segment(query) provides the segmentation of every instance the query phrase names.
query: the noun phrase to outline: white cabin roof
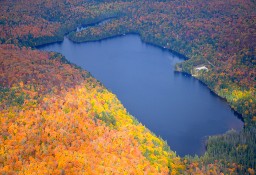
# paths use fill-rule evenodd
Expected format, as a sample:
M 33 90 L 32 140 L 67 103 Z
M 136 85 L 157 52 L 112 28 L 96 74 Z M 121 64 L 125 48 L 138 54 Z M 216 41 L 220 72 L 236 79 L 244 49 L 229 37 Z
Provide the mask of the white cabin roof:
M 205 66 L 202 66 L 194 68 L 199 71 L 202 70 L 207 70 L 209 69 Z

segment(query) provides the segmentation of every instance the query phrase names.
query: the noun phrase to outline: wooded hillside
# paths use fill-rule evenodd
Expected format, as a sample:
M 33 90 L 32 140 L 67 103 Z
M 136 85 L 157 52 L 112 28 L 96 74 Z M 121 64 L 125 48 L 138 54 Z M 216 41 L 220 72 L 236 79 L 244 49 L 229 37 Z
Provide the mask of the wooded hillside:
M 147 1 L 130 0 L 126 1 L 90 1 L 78 0 L 34 1 L 25 0 L 21 1 L 0 1 L 0 152 L 0 173 L 7 174 L 117 174 L 211 174 L 255 174 L 256 160 L 255 154 L 256 150 L 256 133 L 255 62 L 256 5 L 254 0 L 231 0 L 223 1 L 219 0 L 205 1 L 201 0 Z M 207 151 L 204 156 L 179 158 L 169 148 L 165 142 L 153 134 L 135 119 L 128 114 L 117 98 L 87 72 L 71 64 L 58 53 L 48 53 L 36 50 L 35 46 L 62 40 L 65 34 L 75 42 L 93 41 L 124 34 L 125 33 L 136 33 L 140 35 L 143 41 L 164 47 L 185 56 L 188 60 L 176 66 L 177 70 L 194 74 L 194 68 L 199 65 L 205 65 L 210 71 L 197 71 L 196 77 L 202 81 L 212 90 L 227 101 L 244 118 L 245 128 L 239 133 L 231 131 L 224 135 L 211 137 L 207 142 Z M 112 19 L 100 25 L 94 25 L 76 33 L 76 28 L 89 24 L 94 24 L 109 18 Z

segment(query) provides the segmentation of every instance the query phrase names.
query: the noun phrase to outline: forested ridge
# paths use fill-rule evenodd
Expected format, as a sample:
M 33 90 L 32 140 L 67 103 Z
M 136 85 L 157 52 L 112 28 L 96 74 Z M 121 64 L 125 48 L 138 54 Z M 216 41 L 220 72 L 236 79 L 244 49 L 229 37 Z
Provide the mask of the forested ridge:
M 168 166 L 172 169 L 173 175 L 184 170 L 184 166 L 174 152 L 170 151 L 169 146 L 162 140 L 153 135 L 150 131 L 129 115 L 114 95 L 108 91 L 96 80 L 87 72 L 68 63 L 61 55 L 54 53 L 49 53 L 19 47 L 12 45 L 1 45 L 0 49 L 1 63 L 1 101 L 0 105 L 1 111 L 1 131 L 0 146 L 1 150 L 0 165 L 0 170 L 1 174 L 9 174 L 13 173 L 24 174 L 72 174 L 142 174 L 142 172 L 156 174 L 167 174 L 169 171 Z
M 256 160 L 256 135 L 255 124 L 256 120 L 255 75 L 255 35 L 256 25 L 255 2 L 250 0 L 206 1 L 195 0 L 169 1 L 85 1 L 81 0 L 33 1 L 25 0 L 21 1 L 0 1 L 0 8 L 0 91 L 0 107 L 1 111 L 0 126 L 0 173 L 5 174 L 66 174 L 144 174 L 243 174 L 255 174 Z M 164 141 L 157 137 L 126 112 L 124 108 L 113 94 L 108 91 L 87 72 L 71 64 L 61 55 L 54 53 L 48 53 L 35 50 L 35 46 L 63 40 L 64 35 L 76 42 L 92 41 L 125 34 L 136 33 L 140 35 L 143 41 L 164 47 L 185 56 L 188 60 L 176 66 L 177 70 L 192 74 L 202 81 L 217 94 L 226 99 L 231 106 L 242 115 L 245 123 L 244 129 L 240 132 L 230 131 L 224 135 L 210 137 L 206 143 L 207 149 L 205 155 L 198 157 L 187 156 L 183 158 L 176 156 Z M 96 24 L 107 19 L 111 19 L 99 25 L 92 25 L 78 32 L 75 28 L 89 24 Z M 195 67 L 205 65 L 209 70 L 196 72 Z

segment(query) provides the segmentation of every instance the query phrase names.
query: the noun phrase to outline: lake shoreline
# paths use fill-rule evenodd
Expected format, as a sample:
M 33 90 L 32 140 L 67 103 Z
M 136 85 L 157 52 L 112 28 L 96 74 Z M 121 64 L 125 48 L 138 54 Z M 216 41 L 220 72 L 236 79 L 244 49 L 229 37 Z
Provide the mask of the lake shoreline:
M 146 44 L 162 49 L 160 50 L 165 50 L 178 57 L 184 60 L 185 61 L 190 59 L 190 58 L 173 50 L 168 48 L 164 48 L 164 47 L 158 44 L 156 44 L 152 42 L 148 42 L 144 39 L 142 37 L 140 33 L 138 32 L 132 32 L 126 33 L 119 35 L 111 36 L 99 39 L 84 41 L 77 41 L 73 40 L 69 37 L 68 36 L 70 33 L 76 31 L 76 29 L 73 29 L 72 31 L 65 33 L 65 34 L 62 40 L 60 41 L 51 42 L 35 46 L 36 49 L 46 46 L 50 44 L 57 43 L 61 43 L 63 42 L 65 37 L 71 41 L 76 44 L 87 43 L 94 42 L 98 42 L 115 38 L 122 37 L 129 35 L 135 35 L 139 36 L 141 41 L 145 44 Z M 237 111 L 227 100 L 226 98 L 221 96 L 207 85 L 207 84 L 200 79 L 196 77 L 192 76 L 192 74 L 184 71 L 183 70 L 179 71 L 180 70 L 175 70 L 176 73 L 180 73 L 184 75 L 188 75 L 194 78 L 207 87 L 210 91 L 223 100 L 239 115 L 238 117 L 244 124 L 244 119 L 242 114 Z M 112 18 L 108 18 L 101 21 L 95 22 L 97 23 L 93 23 L 87 24 L 90 26 L 94 25 L 95 24 L 101 23 L 101 22 Z M 82 25 L 85 26 L 87 26 L 86 25 Z
M 65 39 L 63 43 L 55 44 L 56 48 L 60 48 L 62 47 L 61 45 L 65 46 L 65 48 L 63 48 L 63 51 L 67 49 L 75 53 L 69 55 L 67 55 L 61 52 L 61 50 L 50 50 L 52 51 L 64 54 L 65 57 L 68 58 L 73 54 L 78 52 L 78 49 L 76 52 L 76 48 L 84 47 L 83 45 L 90 47 L 93 45 L 99 46 L 102 45 L 101 41 L 88 42 L 80 43 L 72 42 L 74 41 L 70 40 L 66 36 Z M 153 47 L 146 47 L 148 49 L 150 49 L 148 52 L 149 53 L 151 49 L 155 50 L 161 49 L 161 53 L 162 52 L 168 55 L 172 55 L 176 58 L 174 59 L 179 59 L 180 61 L 184 60 L 179 57 L 175 57 L 178 55 L 175 55 L 168 50 L 158 46 L 158 47 L 152 44 L 145 43 L 141 38 L 139 35 L 134 35 L 130 34 L 125 36 L 109 38 L 104 40 L 104 43 L 111 43 L 113 38 L 119 38 L 116 40 L 122 43 L 126 43 L 126 41 L 124 38 L 128 37 L 129 38 L 136 38 L 136 42 L 138 39 L 141 44 L 142 42 L 142 46 L 145 44 Z M 117 95 L 118 99 L 120 99 L 122 103 L 130 113 L 130 108 L 129 105 L 127 106 L 126 102 L 121 100 L 123 100 L 116 91 L 113 91 L 113 89 L 109 88 L 108 84 L 105 82 L 95 74 L 89 69 L 85 67 L 83 67 L 78 63 L 73 60 L 67 59 L 72 63 L 80 66 L 84 69 L 88 71 L 110 91 L 114 94 Z M 173 70 L 173 74 L 180 75 L 182 76 L 174 76 L 178 78 L 179 77 L 183 77 L 184 75 L 191 78 L 192 76 L 189 74 L 181 72 L 177 72 Z M 200 85 L 206 86 L 203 82 L 193 77 L 193 79 L 189 80 L 182 80 L 184 81 L 193 82 L 197 81 Z M 138 114 L 131 113 L 134 116 L 142 123 L 146 125 L 149 129 L 148 125 L 141 120 Z M 208 86 L 203 92 L 211 93 L 215 97 L 213 98 L 218 98 L 220 97 L 208 90 Z M 165 68 L 168 67 L 167 69 L 174 69 L 173 65 L 170 68 L 170 65 L 165 63 Z M 165 139 L 167 137 L 162 137 L 162 135 L 156 132 L 155 131 L 155 130 L 150 129 L 153 133 L 157 133 L 156 135 L 160 135 L 161 137 Z M 216 135 L 224 134 L 224 133 L 230 131 L 228 130 L 223 131 L 219 130 L 221 131 Z M 132 44 L 131 43 L 132 48 L 136 48 L 139 46 Z M 89 52 L 83 49 L 83 52 L 85 52 L 90 55 L 90 49 Z M 162 60 L 158 57 L 160 56 L 156 56 L 156 60 Z M 122 48 L 127 48 L 127 46 L 123 44 Z M 204 156 L 204 152 L 201 154 L 200 152 L 200 156 Z M 230 107 L 224 100 L 225 105 Z M 168 143 L 172 143 L 169 138 Z M 98 52 L 103 53 L 105 52 L 100 51 L 96 51 Z M 174 64 L 178 63 L 176 61 L 172 63 Z M 171 75 L 167 75 L 171 78 L 173 76 Z M 96 58 L 93 56 L 87 56 L 89 57 Z M 110 48 L 118 48 L 114 46 Z M 225 120 L 224 119 L 223 124 L 227 121 Z M 102 54 L 103 58 L 106 55 Z M 175 149 L 171 146 L 173 150 L 175 150 L 177 149 Z M 157 77 L 161 76 L 160 73 Z M 77 59 L 81 61 L 81 58 Z M 175 80 L 179 82 L 181 80 Z M 138 97 L 142 99 L 144 98 L 142 97 Z M 222 101 L 223 103 L 223 99 L 219 99 Z M 166 103 L 170 105 L 172 104 L 170 103 Z M 154 114 L 155 117 L 158 114 Z M 238 117 L 236 115 L 236 121 Z M 180 155 L 181 158 L 184 155 Z M 75 56 L 73 56 L 77 58 L 79 57 Z M 185 77 L 181 79 L 186 79 Z M 153 83 L 156 84 L 160 84 L 158 83 Z M 133 41 L 135 40 L 131 40 L 129 41 Z M 84 55 L 82 54 L 80 53 L 80 55 Z M 210 135 L 208 136 L 212 136 L 214 135 Z M 145 71 L 144 69 L 141 70 Z M 162 76 L 165 76 L 165 72 L 164 75 Z M 96 61 L 99 62 L 99 61 L 100 60 Z M 101 69 L 100 66 L 99 69 Z M 176 113 L 174 116 L 176 115 L 177 117 Z M 141 48 L 146 48 L 144 47 Z M 159 83 L 162 84 L 164 83 Z M 188 86 L 183 86 L 186 87 Z M 213 119 L 215 118 L 214 116 Z M 241 129 L 237 130 L 238 131 Z M 192 155 L 194 154 L 189 154 Z
M 141 34 L 138 32 L 130 32 L 132 33 L 127 33 L 119 35 L 112 36 L 100 39 L 98 39 L 87 41 L 80 41 L 82 42 L 71 40 L 73 39 L 68 37 L 68 39 L 74 43 L 78 43 L 76 44 L 82 43 L 93 42 L 97 42 L 106 40 L 115 38 L 122 37 L 128 35 L 138 35 L 143 43 L 159 48 L 163 50 L 166 50 L 171 53 L 177 56 L 185 61 L 191 59 L 180 53 L 168 48 L 166 48 L 158 44 L 152 43 L 154 42 L 149 42 L 142 38 Z M 243 123 L 244 121 L 243 115 L 236 110 L 227 100 L 226 98 L 221 96 L 211 88 L 204 82 L 200 79 L 196 77 L 192 76 L 192 74 L 184 71 L 183 70 L 179 71 L 180 70 L 175 70 L 175 72 L 180 73 L 184 75 L 188 75 L 194 78 L 207 87 L 210 91 L 223 100 L 230 106 L 232 110 L 233 110 L 239 115 L 238 117 Z

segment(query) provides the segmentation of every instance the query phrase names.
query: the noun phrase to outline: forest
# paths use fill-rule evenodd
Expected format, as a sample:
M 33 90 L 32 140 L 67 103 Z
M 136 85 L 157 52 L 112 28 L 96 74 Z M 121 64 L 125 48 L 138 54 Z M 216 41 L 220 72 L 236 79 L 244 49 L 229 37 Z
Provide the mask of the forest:
M 122 173 L 127 174 L 255 174 L 256 160 L 256 116 L 255 79 L 256 3 L 252 0 L 229 0 L 225 1 L 215 0 L 210 1 L 194 0 L 153 1 L 123 0 L 116 1 L 108 0 L 97 1 L 78 0 L 34 1 L 25 0 L 21 1 L 0 1 L 0 112 L 0 170 L 1 174 L 118 174 Z M 163 47 L 183 56 L 188 60 L 176 65 L 177 71 L 193 74 L 197 65 L 205 65 L 210 71 L 201 71 L 196 74 L 197 78 L 207 85 L 210 89 L 228 102 L 242 117 L 244 121 L 244 128 L 241 132 L 229 131 L 223 135 L 209 137 L 206 144 L 207 150 L 202 157 L 194 156 L 178 157 L 161 138 L 157 137 L 127 112 L 115 95 L 110 92 L 87 72 L 67 61 L 62 55 L 55 53 L 49 53 L 36 50 L 36 46 L 54 42 L 62 41 L 65 35 L 74 42 L 82 42 L 100 40 L 129 33 L 140 34 L 142 41 Z M 77 27 L 91 25 L 84 30 L 76 31 Z M 98 26 L 99 22 L 112 18 Z

